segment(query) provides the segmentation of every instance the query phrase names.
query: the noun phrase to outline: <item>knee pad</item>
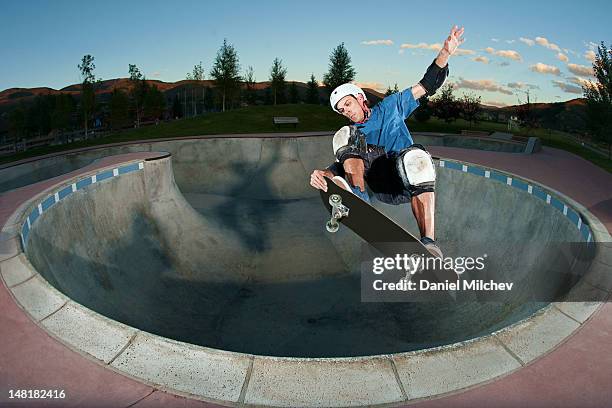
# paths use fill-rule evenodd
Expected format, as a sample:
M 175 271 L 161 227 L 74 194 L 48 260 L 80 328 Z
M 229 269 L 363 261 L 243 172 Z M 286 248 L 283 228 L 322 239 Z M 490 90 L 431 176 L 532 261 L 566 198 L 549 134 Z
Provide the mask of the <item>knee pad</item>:
M 347 159 L 353 157 L 360 158 L 364 160 L 366 159 L 367 151 L 367 145 L 364 134 L 354 126 L 344 126 L 335 133 L 333 140 L 333 146 L 334 154 L 338 162 L 342 163 Z
M 422 145 L 414 144 L 400 152 L 396 160 L 396 168 L 404 187 L 412 196 L 416 196 L 425 192 L 433 192 L 435 188 L 436 173 L 434 164 L 430 154 L 426 151 Z

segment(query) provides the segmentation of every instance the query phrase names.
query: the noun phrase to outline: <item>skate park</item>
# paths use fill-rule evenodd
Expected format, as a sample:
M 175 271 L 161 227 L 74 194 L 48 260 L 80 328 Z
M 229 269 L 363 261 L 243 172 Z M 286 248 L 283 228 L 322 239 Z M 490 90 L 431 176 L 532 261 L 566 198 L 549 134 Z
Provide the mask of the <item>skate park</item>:
M 35 366 L 47 358 L 51 369 L 65 363 L 73 367 L 61 374 L 67 381 L 83 369 L 120 386 L 112 397 L 119 406 L 156 404 L 179 399 L 186 405 L 328 406 L 482 404 L 487 394 L 525 386 L 514 402 L 535 400 L 530 387 L 567 388 L 551 373 L 607 358 L 606 343 L 596 339 L 609 333 L 610 259 L 610 174 L 571 154 L 551 148 L 528 154 L 432 145 L 439 177 L 437 210 L 439 239 L 450 253 L 488 252 L 500 274 L 523 273 L 526 288 L 552 264 L 577 272 L 575 282 L 559 282 L 581 301 L 537 302 L 518 297 L 496 305 L 443 304 L 432 307 L 360 303 L 356 270 L 362 241 L 345 228 L 331 236 L 325 229 L 326 213 L 315 190 L 307 184 L 309 172 L 332 162 L 330 133 L 307 134 L 223 136 L 140 142 L 71 153 L 74 169 L 61 156 L 45 159 L 62 168 L 62 174 L 3 193 L 2 252 L 3 303 L 13 315 L 9 341 L 22 342 L 17 333 L 29 332 L 28 341 L 52 352 L 26 358 L 27 347 L 14 356 Z M 416 231 L 408 209 L 379 204 L 379 209 L 409 230 Z M 584 243 L 566 257 L 546 257 L 548 242 Z M 83 380 L 83 398 L 97 386 L 90 381 Z M 544 371 L 550 373 L 536 387 L 531 381 Z M 26 168 L 46 167 L 40 160 L 20 165 Z M 588 350 L 574 345 L 592 341 L 598 346 Z M 601 386 L 608 375 L 602 367 Z M 520 247 L 521 257 L 511 256 Z

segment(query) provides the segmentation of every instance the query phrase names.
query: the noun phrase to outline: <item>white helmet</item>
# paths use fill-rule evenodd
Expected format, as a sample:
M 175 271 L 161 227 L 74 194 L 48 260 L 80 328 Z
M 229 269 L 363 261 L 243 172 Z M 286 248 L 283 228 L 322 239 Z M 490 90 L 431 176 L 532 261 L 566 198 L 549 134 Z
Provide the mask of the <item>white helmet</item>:
M 341 85 L 334 89 L 330 96 L 330 103 L 332 108 L 335 112 L 340 113 L 336 108 L 337 103 L 343 98 L 348 95 L 352 95 L 355 97 L 360 94 L 364 96 L 364 100 L 367 100 L 366 94 L 364 92 L 361 88 L 351 83 L 346 83 Z

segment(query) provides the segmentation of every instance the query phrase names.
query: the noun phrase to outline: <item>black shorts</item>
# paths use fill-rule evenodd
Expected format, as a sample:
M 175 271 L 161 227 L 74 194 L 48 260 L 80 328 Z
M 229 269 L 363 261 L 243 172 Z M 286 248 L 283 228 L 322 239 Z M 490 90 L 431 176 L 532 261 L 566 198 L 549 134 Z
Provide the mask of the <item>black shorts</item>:
M 396 160 L 399 153 L 395 152 L 386 153 L 383 149 L 373 146 L 368 146 L 368 151 L 367 155 L 364 178 L 369 188 L 377 199 L 382 202 L 393 205 L 407 204 L 411 202 L 411 195 L 409 191 L 405 189 L 402 181 L 396 169 Z M 344 168 L 337 162 L 327 168 L 335 175 L 345 177 Z
M 376 152 L 368 153 L 369 167 L 365 173 L 365 179 L 369 188 L 374 194 L 379 201 L 389 204 L 394 205 L 406 204 L 411 202 L 411 193 L 406 189 L 396 169 L 396 165 L 398 153 L 393 151 L 388 153 L 378 151 Z

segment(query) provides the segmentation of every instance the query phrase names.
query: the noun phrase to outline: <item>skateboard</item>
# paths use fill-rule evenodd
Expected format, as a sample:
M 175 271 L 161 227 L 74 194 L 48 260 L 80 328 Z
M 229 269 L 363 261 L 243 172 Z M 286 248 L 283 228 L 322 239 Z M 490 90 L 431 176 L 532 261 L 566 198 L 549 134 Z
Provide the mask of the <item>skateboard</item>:
M 326 222 L 326 229 L 332 234 L 340 228 L 340 223 L 349 228 L 385 256 L 393 257 L 398 253 L 398 249 L 409 255 L 419 256 L 423 255 L 427 258 L 434 257 L 416 237 L 365 201 L 354 194 L 340 187 L 329 178 L 325 177 L 327 185 L 327 192 L 320 190 L 320 197 L 332 217 Z M 458 280 L 458 276 L 453 270 L 447 270 L 443 269 L 423 270 L 413 276 L 413 280 L 427 276 L 427 280 L 436 280 L 440 282 Z

